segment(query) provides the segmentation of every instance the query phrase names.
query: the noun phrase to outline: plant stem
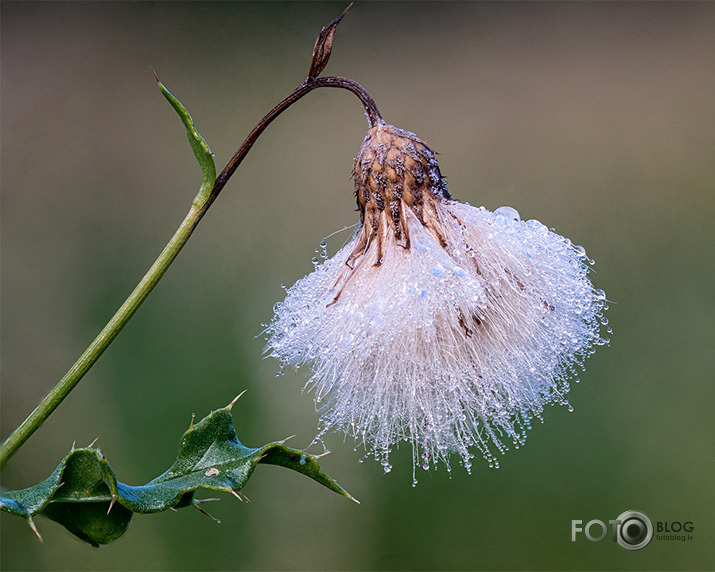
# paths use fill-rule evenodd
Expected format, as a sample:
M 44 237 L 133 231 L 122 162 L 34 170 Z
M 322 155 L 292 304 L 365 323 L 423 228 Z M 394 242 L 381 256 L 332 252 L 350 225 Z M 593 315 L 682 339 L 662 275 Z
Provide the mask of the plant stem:
M 111 343 L 134 314 L 159 281 L 189 238 L 208 207 L 208 201 L 203 206 L 195 203 L 169 242 L 149 270 L 119 309 L 95 339 L 64 376 L 35 409 L 0 447 L 0 469 L 7 461 L 48 417 L 74 388 Z
M 374 100 L 360 84 L 347 78 L 331 76 L 327 76 L 306 80 L 264 116 L 247 137 L 223 170 L 218 176 L 209 198 L 209 202 L 212 203 L 250 150 L 254 143 L 271 122 L 289 107 L 314 89 L 325 87 L 341 88 L 350 91 L 359 98 L 367 114 L 370 127 L 385 123 Z
M 185 244 L 204 215 L 266 127 L 285 110 L 308 93 L 320 87 L 334 87 L 346 89 L 354 93 L 363 103 L 371 127 L 384 122 L 373 99 L 364 88 L 348 78 L 330 77 L 309 78 L 269 112 L 254 128 L 217 178 L 211 190 L 202 186 L 193 202 L 189 212 L 165 248 L 131 294 L 91 344 L 64 376 L 35 409 L 13 432 L 0 447 L 0 469 L 44 422 L 74 388 L 107 348 L 134 314 L 159 281 Z

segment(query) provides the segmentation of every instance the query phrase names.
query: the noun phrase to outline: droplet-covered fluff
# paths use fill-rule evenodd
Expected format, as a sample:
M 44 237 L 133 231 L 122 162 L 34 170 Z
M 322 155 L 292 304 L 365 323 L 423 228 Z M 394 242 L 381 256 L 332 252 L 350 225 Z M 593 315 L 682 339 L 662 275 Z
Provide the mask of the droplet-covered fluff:
M 389 453 L 401 443 L 411 445 L 415 463 L 427 468 L 458 454 L 468 471 L 477 450 L 492 466 L 499 466 L 494 454 L 523 444 L 532 419 L 541 418 L 546 404 L 565 404 L 570 380 L 596 345 L 608 343 L 599 333 L 605 301 L 604 292 L 594 289 L 588 277 L 589 261 L 583 249 L 534 220 L 521 221 L 516 210 L 503 206 L 495 212 L 450 200 L 432 150 L 413 134 L 382 123 L 369 131 L 354 165 L 355 190 L 362 224 L 348 245 L 290 288 L 268 328 L 267 350 L 285 365 L 307 365 L 313 374 L 305 387 L 313 391 L 321 412 L 321 432 L 334 431 L 349 433 L 389 470 Z

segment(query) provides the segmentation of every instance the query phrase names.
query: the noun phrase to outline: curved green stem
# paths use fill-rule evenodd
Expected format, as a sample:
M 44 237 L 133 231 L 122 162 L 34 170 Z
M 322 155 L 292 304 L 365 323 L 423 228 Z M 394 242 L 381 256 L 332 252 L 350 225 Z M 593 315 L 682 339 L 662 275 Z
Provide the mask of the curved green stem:
M 64 376 L 35 409 L 0 447 L 0 469 L 7 461 L 42 424 L 73 389 L 111 343 L 134 314 L 159 281 L 189 238 L 208 208 L 208 200 L 201 204 L 194 202 L 189 212 L 169 242 L 146 274 L 123 304 L 95 339 Z

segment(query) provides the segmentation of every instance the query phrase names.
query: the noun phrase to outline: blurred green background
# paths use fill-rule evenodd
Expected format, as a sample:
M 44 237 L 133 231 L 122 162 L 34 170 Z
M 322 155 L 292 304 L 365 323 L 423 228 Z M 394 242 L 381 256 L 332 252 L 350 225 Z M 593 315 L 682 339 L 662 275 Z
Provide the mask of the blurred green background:
M 363 503 L 358 506 L 287 469 L 260 466 L 244 491 L 254 502 L 242 505 L 227 495 L 208 509 L 224 522 L 220 526 L 192 510 L 137 517 L 122 540 L 95 551 L 46 519 L 39 519 L 42 546 L 22 520 L 2 514 L 2 570 L 224 570 L 712 569 L 715 565 L 714 314 L 715 268 L 715 3 L 386 3 L 356 3 L 337 33 L 327 74 L 353 77 L 371 92 L 387 121 L 419 134 L 438 152 L 453 197 L 492 209 L 507 204 L 582 244 L 596 261 L 593 282 L 614 300 L 607 314 L 614 329 L 611 346 L 599 349 L 569 396 L 575 412 L 555 407 L 530 433 L 526 448 L 502 456 L 498 471 L 476 462 L 471 477 L 462 470 L 422 472 L 412 489 L 410 451 L 399 452 L 391 474 L 334 435 L 322 466 Z M 2 436 L 6 437 L 71 365 L 138 281 L 186 213 L 201 179 L 182 126 L 155 86 L 149 65 L 189 109 L 222 167 L 258 119 L 304 78 L 317 31 L 343 9 L 345 3 L 76 3 L 2 2 Z M 311 259 L 322 237 L 356 222 L 349 172 L 367 126 L 359 101 L 345 91 L 318 90 L 293 107 L 264 134 L 153 295 L 72 395 L 12 460 L 2 475 L 5 488 L 21 488 L 46 478 L 75 440 L 83 446 L 96 437 L 121 481 L 140 485 L 166 470 L 193 413 L 200 417 L 249 389 L 233 411 L 241 440 L 255 446 L 296 433 L 292 446 L 307 447 L 318 423 L 311 396 L 300 392 L 306 372 L 274 378 L 278 363 L 262 359 L 261 323 L 269 321 L 282 288 L 312 270 Z M 631 553 L 610 542 L 570 541 L 571 520 L 614 519 L 626 509 L 643 510 L 655 521 L 694 521 L 694 540 L 686 542 L 653 541 L 646 549 Z M 331 255 L 342 243 L 345 233 L 330 240 Z

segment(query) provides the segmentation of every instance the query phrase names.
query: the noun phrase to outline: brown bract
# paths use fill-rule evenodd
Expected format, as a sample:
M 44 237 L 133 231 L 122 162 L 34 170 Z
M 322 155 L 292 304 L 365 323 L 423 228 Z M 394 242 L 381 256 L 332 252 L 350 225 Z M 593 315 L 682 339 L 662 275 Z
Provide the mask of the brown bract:
M 411 209 L 421 223 L 445 246 L 445 240 L 438 221 L 436 203 L 450 198 L 440 172 L 434 153 L 425 143 L 413 134 L 390 125 L 378 125 L 369 130 L 354 164 L 355 193 L 362 223 L 360 241 L 348 259 L 348 265 L 352 267 L 354 261 L 368 250 L 373 240 L 377 241 L 375 266 L 382 264 L 386 236 L 391 231 L 398 245 L 406 248 L 410 247 L 409 231 L 406 221 L 405 209 Z
M 330 57 L 332 50 L 333 39 L 337 26 L 353 4 L 351 2 L 341 14 L 325 27 L 323 27 L 317 38 L 314 46 L 310 69 L 307 78 L 310 80 L 317 78 L 322 72 L 326 66 Z
M 332 303 L 336 302 L 353 273 L 374 249 L 373 267 L 381 266 L 390 238 L 394 236 L 394 243 L 405 249 L 410 249 L 410 236 L 407 221 L 407 209 L 411 210 L 419 222 L 446 248 L 446 243 L 439 220 L 438 204 L 450 199 L 433 150 L 414 134 L 386 124 L 380 123 L 369 130 L 355 161 L 352 175 L 355 182 L 355 194 L 362 224 L 355 247 L 345 262 L 352 271 L 346 277 L 342 274 L 335 287 L 345 278 L 341 287 Z

